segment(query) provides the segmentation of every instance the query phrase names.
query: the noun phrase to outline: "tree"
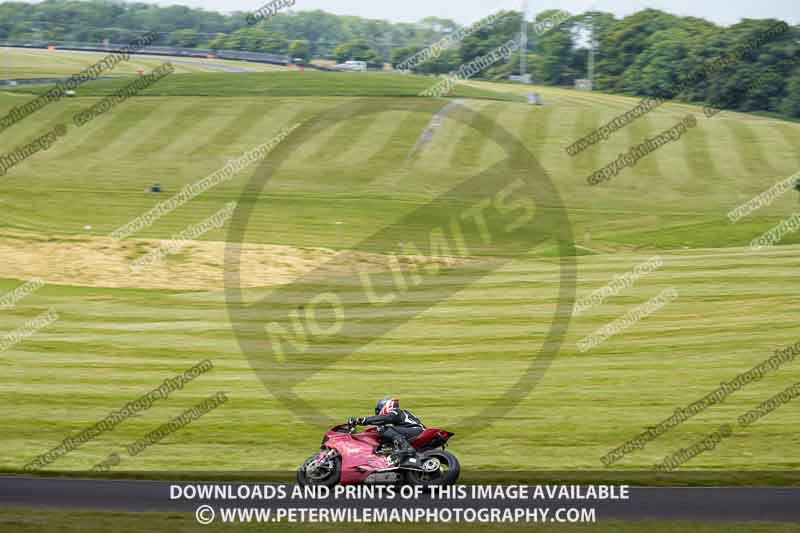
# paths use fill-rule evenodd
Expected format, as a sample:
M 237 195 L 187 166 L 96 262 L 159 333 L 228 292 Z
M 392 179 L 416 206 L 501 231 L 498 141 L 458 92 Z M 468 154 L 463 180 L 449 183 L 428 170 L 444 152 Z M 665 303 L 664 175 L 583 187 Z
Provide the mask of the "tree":
M 292 40 L 289 44 L 289 55 L 293 60 L 296 58 L 301 59 L 303 63 L 308 63 L 311 58 L 311 50 L 309 41 L 305 40 Z
M 450 33 L 458 29 L 458 24 L 452 20 L 433 16 L 423 18 L 419 21 L 418 25 L 423 28 L 428 29 L 436 33 L 442 34 L 443 33 Z
M 421 46 L 409 46 L 393 49 L 390 55 L 390 62 L 393 68 L 397 68 L 400 64 L 412 57 L 424 48 Z
M 613 14 L 599 11 L 588 11 L 582 14 L 576 15 L 571 22 L 574 46 L 571 67 L 574 71 L 576 80 L 588 77 L 590 50 L 594 46 L 594 60 L 596 65 L 604 59 L 604 49 L 597 46 L 618 22 Z M 593 76 L 597 79 L 597 68 Z
M 595 56 L 595 88 L 646 96 L 678 97 L 682 100 L 742 111 L 767 111 L 800 118 L 800 27 L 782 26 L 787 30 L 774 34 L 712 75 L 705 75 L 708 66 L 747 48 L 758 36 L 780 23 L 773 19 L 747 19 L 726 28 L 696 17 L 679 16 L 647 8 L 617 21 L 611 13 L 590 11 L 567 18 L 555 28 L 540 23 L 546 20 L 561 19 L 557 10 L 540 11 L 535 22 L 529 24 L 528 64 L 537 81 L 564 86 L 587 74 L 589 30 L 593 28 L 598 45 Z M 224 14 L 181 6 L 162 7 L 148 3 L 111 0 L 46 0 L 36 3 L 15 1 L 0 3 L 0 39 L 30 41 L 71 41 L 99 43 L 108 38 L 114 46 L 129 43 L 146 29 L 164 36 L 157 44 L 266 52 L 308 59 L 318 57 L 367 61 L 371 68 L 380 68 L 387 58 L 396 65 L 460 28 L 453 20 L 430 16 L 416 23 L 396 23 L 316 11 L 281 12 L 250 27 L 243 12 Z M 417 66 L 420 73 L 441 74 L 456 70 L 459 66 L 519 38 L 522 19 L 520 12 L 500 11 L 492 24 L 487 24 L 438 57 Z M 498 61 L 479 75 L 490 79 L 518 72 L 518 54 L 505 61 Z M 685 88 L 679 95 L 672 89 Z
M 412 71 L 423 74 L 446 74 L 458 69 L 461 63 L 460 58 L 460 54 L 456 48 L 451 48 L 441 52 L 438 56 L 418 64 L 413 67 Z M 419 46 L 411 46 L 393 50 L 390 59 L 393 68 L 397 68 L 397 66 L 412 57 L 425 48 Z
M 240 29 L 227 36 L 222 43 L 222 48 L 233 50 L 238 50 L 267 53 L 284 54 L 288 53 L 288 42 L 285 36 L 274 32 L 268 31 L 261 27 L 255 26 Z M 213 41 L 214 45 L 219 44 Z
M 620 20 L 600 36 L 599 43 L 600 47 L 604 52 L 602 57 L 596 62 L 597 80 L 598 88 L 619 91 L 624 91 L 624 86 L 623 78 L 627 69 L 635 63 L 639 55 L 647 49 L 652 43 L 650 36 L 659 31 L 667 30 L 676 26 L 677 17 L 654 9 L 646 9 Z
M 207 46 L 213 50 L 217 50 L 224 49 L 226 41 L 228 36 L 223 33 L 217 33 L 215 37 L 210 41 L 208 42 Z
M 675 96 L 675 91 L 682 80 L 682 74 L 688 71 L 687 59 L 689 56 L 692 44 L 692 35 L 679 27 L 675 27 L 658 31 L 649 36 L 645 42 L 643 50 L 638 55 L 632 64 L 623 73 L 617 87 L 623 91 L 635 94 L 644 94 L 666 98 L 671 98 Z
M 276 54 L 288 54 L 289 41 L 285 35 L 273 31 L 261 30 L 264 34 L 259 34 L 258 48 L 257 51 Z
M 519 40 L 522 17 L 520 12 L 500 11 L 492 24 L 483 26 L 477 31 L 463 39 L 460 49 L 461 63 L 467 63 L 478 57 L 483 56 L 497 49 L 512 39 Z
M 579 20 L 574 17 L 570 17 L 557 26 L 533 36 L 533 46 L 540 56 L 534 64 L 534 73 L 537 79 L 548 84 L 557 85 L 571 85 L 577 77 L 583 77 L 582 72 L 585 72 L 585 52 L 581 52 L 576 49 L 574 34 Z M 550 20 L 560 20 L 561 10 L 547 10 L 542 12 L 536 17 L 535 24 Z M 577 62 L 583 65 L 582 69 L 574 64 Z
M 363 61 L 367 62 L 369 67 L 374 68 L 382 68 L 383 64 L 383 59 L 366 41 L 358 40 L 342 44 L 335 49 L 334 54 L 339 64 L 349 60 Z
M 170 41 L 172 45 L 185 48 L 192 48 L 197 46 L 200 40 L 198 32 L 193 29 L 184 29 L 173 31 L 170 35 Z
M 417 71 L 424 74 L 444 74 L 449 73 L 458 69 L 461 63 L 461 59 L 458 50 L 453 47 L 442 52 L 440 55 L 433 59 L 422 63 L 417 67 Z
M 798 68 L 786 84 L 787 90 L 787 95 L 783 100 L 780 106 L 780 111 L 791 116 L 800 117 L 800 70 Z

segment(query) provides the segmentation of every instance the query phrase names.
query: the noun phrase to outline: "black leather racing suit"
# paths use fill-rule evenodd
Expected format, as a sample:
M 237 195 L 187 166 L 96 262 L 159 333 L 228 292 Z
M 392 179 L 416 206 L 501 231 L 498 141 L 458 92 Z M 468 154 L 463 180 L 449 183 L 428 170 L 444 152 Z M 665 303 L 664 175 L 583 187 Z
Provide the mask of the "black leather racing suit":
M 379 434 L 382 442 L 394 445 L 401 455 L 409 456 L 414 454 L 414 450 L 409 441 L 419 435 L 425 428 L 419 418 L 409 411 L 402 409 L 391 409 L 384 415 L 371 416 L 359 419 L 358 422 L 362 425 L 374 425 L 379 427 Z

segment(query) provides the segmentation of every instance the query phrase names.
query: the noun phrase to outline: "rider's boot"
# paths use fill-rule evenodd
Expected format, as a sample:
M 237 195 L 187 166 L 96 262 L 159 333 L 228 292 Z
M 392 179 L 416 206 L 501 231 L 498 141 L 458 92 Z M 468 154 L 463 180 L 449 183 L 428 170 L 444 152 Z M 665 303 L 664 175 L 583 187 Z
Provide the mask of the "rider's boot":
M 418 466 L 417 462 L 416 451 L 406 440 L 396 439 L 394 442 L 394 451 L 391 456 L 392 462 L 397 466 Z

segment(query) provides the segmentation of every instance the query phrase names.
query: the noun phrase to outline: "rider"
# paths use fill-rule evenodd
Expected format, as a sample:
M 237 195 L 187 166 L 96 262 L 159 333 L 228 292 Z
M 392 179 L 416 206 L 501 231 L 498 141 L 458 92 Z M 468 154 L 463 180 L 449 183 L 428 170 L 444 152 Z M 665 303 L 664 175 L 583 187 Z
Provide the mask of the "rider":
M 393 463 L 398 464 L 407 461 L 413 462 L 412 458 L 417 454 L 408 441 L 419 435 L 425 428 L 420 419 L 408 410 L 401 409 L 397 398 L 388 397 L 378 400 L 375 409 L 375 416 L 355 418 L 350 418 L 349 422 L 353 425 L 378 425 L 381 442 L 393 445 L 395 450 L 392 456 Z

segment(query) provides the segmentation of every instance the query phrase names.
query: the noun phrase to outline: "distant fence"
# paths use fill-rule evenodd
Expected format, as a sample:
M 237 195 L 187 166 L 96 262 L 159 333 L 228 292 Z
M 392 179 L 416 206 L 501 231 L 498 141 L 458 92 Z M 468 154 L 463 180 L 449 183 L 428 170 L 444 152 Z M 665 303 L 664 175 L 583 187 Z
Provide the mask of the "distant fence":
M 196 48 L 184 48 L 161 46 L 149 46 L 138 51 L 134 55 L 177 56 L 211 59 L 233 60 L 282 65 L 287 65 L 291 63 L 291 58 L 286 55 L 230 50 L 216 50 Z M 108 53 L 118 51 L 123 45 L 110 45 L 106 46 L 100 43 L 90 43 L 47 41 L 0 41 L 0 47 L 45 49 L 51 47 L 62 50 L 75 51 L 81 51 L 104 52 Z M 306 65 L 313 68 L 319 68 L 313 65 Z

